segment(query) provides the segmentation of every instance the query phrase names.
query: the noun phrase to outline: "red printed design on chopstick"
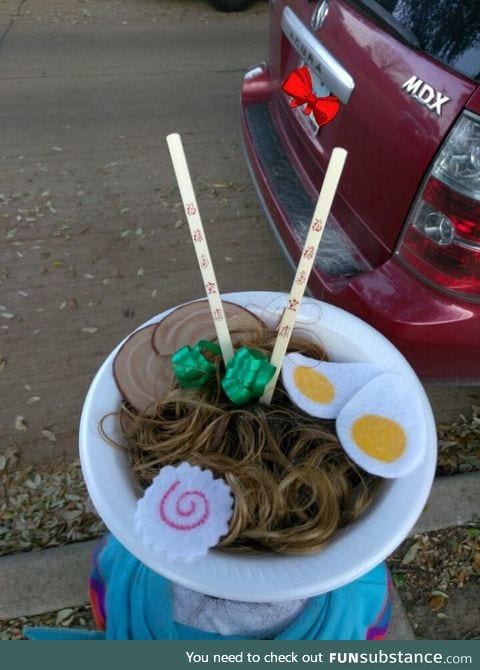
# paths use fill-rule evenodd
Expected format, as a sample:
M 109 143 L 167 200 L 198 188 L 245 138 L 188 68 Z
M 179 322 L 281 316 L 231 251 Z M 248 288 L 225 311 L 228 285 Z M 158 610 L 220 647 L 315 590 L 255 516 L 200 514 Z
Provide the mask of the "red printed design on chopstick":
M 217 293 L 217 288 L 215 283 L 211 282 L 207 282 L 205 286 L 207 295 Z

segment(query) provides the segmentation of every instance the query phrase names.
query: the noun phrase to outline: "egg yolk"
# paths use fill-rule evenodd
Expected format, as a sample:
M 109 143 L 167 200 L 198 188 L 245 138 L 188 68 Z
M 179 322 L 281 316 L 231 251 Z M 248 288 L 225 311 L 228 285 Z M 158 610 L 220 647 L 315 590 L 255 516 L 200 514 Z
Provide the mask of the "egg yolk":
M 357 419 L 352 426 L 352 438 L 358 448 L 371 457 L 383 462 L 389 463 L 398 459 L 405 451 L 407 440 L 405 432 L 399 424 L 391 419 L 382 416 L 374 415 L 364 415 Z
M 328 378 L 322 374 L 309 367 L 299 366 L 294 369 L 294 381 L 297 388 L 305 397 L 314 402 L 322 404 L 327 404 L 333 401 L 336 395 L 335 388 Z

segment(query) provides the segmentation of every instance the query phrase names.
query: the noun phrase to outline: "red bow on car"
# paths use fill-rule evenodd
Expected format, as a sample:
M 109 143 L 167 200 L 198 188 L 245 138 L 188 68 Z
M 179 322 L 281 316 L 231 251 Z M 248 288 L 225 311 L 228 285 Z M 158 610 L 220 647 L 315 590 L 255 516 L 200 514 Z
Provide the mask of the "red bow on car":
M 282 86 L 283 91 L 293 98 L 290 102 L 290 107 L 295 108 L 300 106 L 306 103 L 305 108 L 301 110 L 306 116 L 313 111 L 314 116 L 319 126 L 327 124 L 335 117 L 339 110 L 340 102 L 337 96 L 316 97 L 312 87 L 312 79 L 309 70 L 305 65 L 293 71 L 285 80 Z

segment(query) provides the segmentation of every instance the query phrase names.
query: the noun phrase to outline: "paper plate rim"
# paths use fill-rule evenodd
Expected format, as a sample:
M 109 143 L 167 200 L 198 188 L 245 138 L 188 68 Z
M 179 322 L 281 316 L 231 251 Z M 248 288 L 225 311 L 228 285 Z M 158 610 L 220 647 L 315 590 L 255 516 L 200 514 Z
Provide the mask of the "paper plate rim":
M 212 550 L 205 556 L 190 562 L 178 562 L 144 545 L 134 531 L 133 517 L 136 500 L 125 455 L 105 442 L 98 430 L 98 422 L 104 415 L 118 408 L 120 395 L 113 379 L 112 366 L 114 357 L 126 338 L 109 354 L 92 381 L 84 403 L 80 422 L 79 443 L 81 465 L 89 494 L 97 511 L 112 534 L 144 564 L 172 581 L 205 594 L 226 599 L 256 602 L 270 602 L 306 598 L 336 589 L 360 577 L 387 558 L 406 537 L 420 515 L 428 498 L 435 472 L 436 458 L 436 429 L 431 407 L 420 381 L 402 354 L 381 334 L 363 321 L 339 308 L 311 298 L 305 298 L 300 313 L 301 325 L 319 331 L 322 341 L 335 336 L 328 351 L 333 360 L 340 360 L 333 349 L 340 353 L 340 359 L 348 360 L 341 352 L 340 338 L 348 340 L 353 360 L 371 360 L 366 353 L 369 348 L 375 351 L 376 361 L 390 371 L 401 371 L 408 374 L 421 397 L 425 412 L 426 447 L 424 456 L 411 474 L 399 479 L 382 482 L 382 494 L 358 521 L 338 533 L 322 551 L 307 556 L 279 556 L 268 554 L 238 555 Z M 258 291 L 224 294 L 223 299 L 242 305 L 267 320 L 277 321 L 288 296 L 282 293 Z M 171 308 L 140 325 L 138 329 L 160 320 L 175 308 Z M 350 337 L 345 339 L 346 327 Z M 359 340 L 351 341 L 357 334 Z

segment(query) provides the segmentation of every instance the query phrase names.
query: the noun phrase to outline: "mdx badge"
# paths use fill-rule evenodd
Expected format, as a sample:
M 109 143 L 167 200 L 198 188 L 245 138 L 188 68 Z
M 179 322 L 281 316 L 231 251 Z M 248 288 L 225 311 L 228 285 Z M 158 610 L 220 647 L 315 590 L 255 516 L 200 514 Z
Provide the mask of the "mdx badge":
M 440 117 L 442 113 L 442 106 L 451 99 L 447 96 L 437 91 L 431 86 L 415 76 L 413 74 L 408 80 L 403 83 L 401 87 L 419 103 L 427 107 L 430 111 L 434 111 Z

